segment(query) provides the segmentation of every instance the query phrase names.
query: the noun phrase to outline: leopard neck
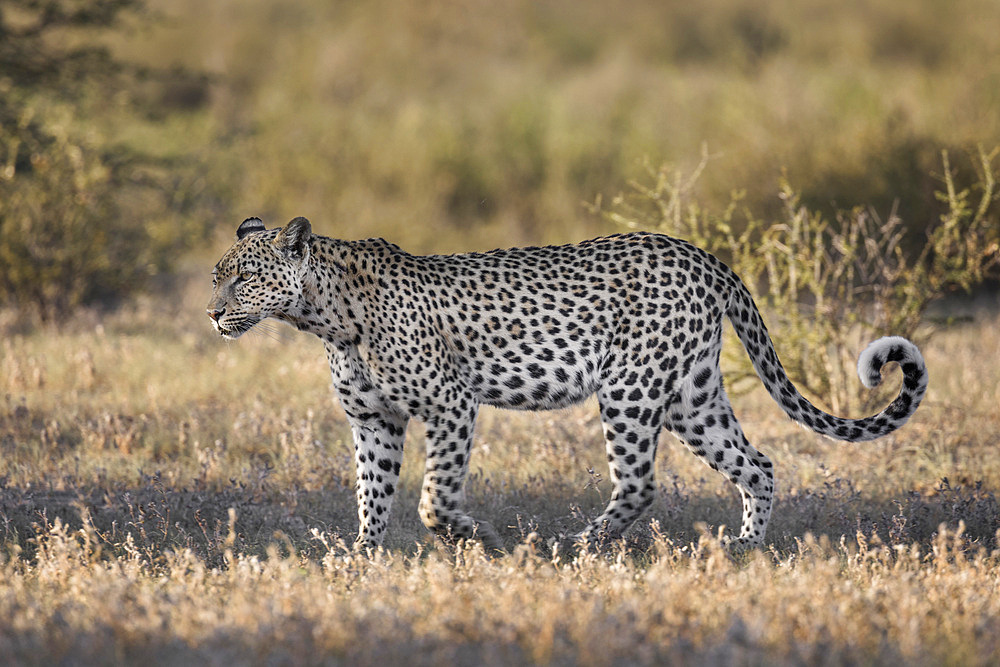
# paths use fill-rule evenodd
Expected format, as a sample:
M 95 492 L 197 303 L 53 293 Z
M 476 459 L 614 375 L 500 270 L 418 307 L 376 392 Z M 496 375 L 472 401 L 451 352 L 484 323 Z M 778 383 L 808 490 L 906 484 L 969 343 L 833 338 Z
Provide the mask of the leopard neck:
M 315 235 L 310 242 L 310 252 L 302 281 L 302 292 L 297 313 L 293 315 L 292 324 L 300 330 L 314 334 L 327 342 L 341 345 L 358 344 L 364 332 L 364 323 L 358 318 L 365 310 L 361 302 L 367 296 L 365 287 L 372 284 L 371 271 L 375 262 L 362 246 L 365 242 L 342 241 Z

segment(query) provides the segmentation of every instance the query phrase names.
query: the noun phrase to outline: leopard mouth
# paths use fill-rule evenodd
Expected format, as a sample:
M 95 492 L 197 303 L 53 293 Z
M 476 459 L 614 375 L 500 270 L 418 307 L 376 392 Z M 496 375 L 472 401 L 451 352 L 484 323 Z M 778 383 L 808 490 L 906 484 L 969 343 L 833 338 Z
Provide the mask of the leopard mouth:
M 254 327 L 259 322 L 261 318 L 253 316 L 246 316 L 238 321 L 215 322 L 215 328 L 223 337 L 232 340 L 237 339 Z

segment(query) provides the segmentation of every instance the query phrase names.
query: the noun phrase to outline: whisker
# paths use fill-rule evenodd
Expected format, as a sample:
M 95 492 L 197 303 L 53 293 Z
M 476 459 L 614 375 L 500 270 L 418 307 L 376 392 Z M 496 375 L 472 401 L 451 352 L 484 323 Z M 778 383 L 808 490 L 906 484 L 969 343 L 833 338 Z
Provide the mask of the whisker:
M 258 329 L 273 339 L 285 342 L 289 341 L 293 339 L 293 333 L 285 326 L 267 321 L 262 321 L 256 325 L 256 329 Z
M 263 321 L 259 321 L 255 323 L 245 322 L 240 324 L 236 329 L 240 334 L 249 334 L 257 338 L 268 339 L 281 343 L 285 343 L 292 340 L 292 335 L 286 328 L 271 322 Z
M 254 328 L 248 331 L 249 335 L 257 338 L 270 340 L 275 341 L 280 343 L 284 342 L 272 332 L 265 329 Z

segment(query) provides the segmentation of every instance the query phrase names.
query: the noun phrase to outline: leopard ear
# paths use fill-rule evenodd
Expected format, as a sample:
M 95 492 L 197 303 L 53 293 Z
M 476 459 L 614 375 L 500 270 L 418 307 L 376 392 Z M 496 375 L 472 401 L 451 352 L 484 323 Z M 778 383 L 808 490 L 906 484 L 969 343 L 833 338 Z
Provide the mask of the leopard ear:
M 262 221 L 256 217 L 251 217 L 246 219 L 241 223 L 236 232 L 237 240 L 240 240 L 249 234 L 254 232 L 265 231 L 265 227 Z
M 308 243 L 312 236 L 310 221 L 303 217 L 296 217 L 287 224 L 278 234 L 273 241 L 274 246 L 282 255 L 291 260 L 302 260 L 308 253 Z

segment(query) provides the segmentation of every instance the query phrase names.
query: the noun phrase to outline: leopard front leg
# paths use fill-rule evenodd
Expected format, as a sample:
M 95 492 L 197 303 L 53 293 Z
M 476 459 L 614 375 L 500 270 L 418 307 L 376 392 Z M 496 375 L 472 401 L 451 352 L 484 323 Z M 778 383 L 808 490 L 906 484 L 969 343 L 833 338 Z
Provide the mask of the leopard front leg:
M 424 479 L 419 507 L 419 515 L 425 526 L 434 533 L 446 538 L 460 539 L 479 538 L 489 551 L 503 551 L 503 545 L 496 532 L 489 523 L 476 520 L 463 511 L 465 496 L 464 487 L 478 406 L 470 396 L 458 404 L 427 420 L 426 425 L 427 454 Z
M 350 417 L 355 448 L 356 489 L 359 523 L 359 533 L 354 545 L 356 550 L 376 547 L 382 543 L 390 514 L 393 497 L 397 485 L 403 454 L 403 448 L 407 419 L 390 413 L 364 419 Z
M 355 451 L 356 484 L 359 524 L 359 533 L 354 545 L 357 550 L 378 547 L 384 538 L 403 457 L 403 448 L 408 417 L 400 412 L 375 385 L 366 366 L 360 359 L 355 348 L 342 348 L 327 343 L 327 354 L 333 378 L 334 389 L 351 425 Z

